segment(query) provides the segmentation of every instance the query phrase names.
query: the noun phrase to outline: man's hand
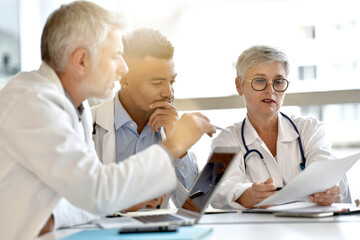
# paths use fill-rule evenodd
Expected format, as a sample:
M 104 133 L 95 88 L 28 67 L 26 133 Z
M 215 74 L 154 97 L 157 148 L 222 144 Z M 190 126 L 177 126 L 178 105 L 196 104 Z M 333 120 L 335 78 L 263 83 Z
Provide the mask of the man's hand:
M 129 212 L 131 212 L 136 211 L 144 207 L 149 208 L 147 209 L 152 209 L 162 205 L 164 201 L 164 200 L 167 196 L 167 194 L 164 195 L 158 198 L 142 203 L 136 205 L 129 208 L 124 211 Z
M 276 187 L 274 183 L 274 179 L 272 178 L 268 178 L 265 182 L 261 183 L 262 182 L 256 182 L 249 188 L 238 198 L 237 202 L 243 206 L 247 208 L 251 208 L 262 201 L 275 193 L 276 193 Z
M 146 208 L 151 209 L 157 208 L 159 205 L 159 207 L 163 204 L 164 200 L 165 199 L 167 195 L 166 194 L 162 196 L 153 200 L 147 202 L 146 207 Z
M 155 109 L 151 115 L 149 119 L 148 123 L 151 128 L 152 132 L 158 132 L 161 126 L 162 127 L 163 127 L 166 135 L 170 134 L 177 122 L 179 120 L 177 111 L 175 107 L 172 103 L 165 100 L 161 101 L 159 101 L 155 102 L 150 105 L 150 109 Z
M 326 192 L 321 192 L 310 195 L 309 198 L 311 201 L 317 203 L 318 205 L 325 206 L 330 206 L 330 205 L 338 200 L 340 196 L 340 190 L 338 186 L 334 186 L 334 187 L 327 189 Z
M 204 133 L 208 134 L 210 136 L 217 131 L 210 123 L 209 119 L 205 116 L 200 113 L 184 113 L 181 117 L 177 123 L 172 131 L 167 135 L 167 139 L 162 143 L 171 153 L 175 159 L 185 154 L 188 149 L 196 142 L 197 142 Z

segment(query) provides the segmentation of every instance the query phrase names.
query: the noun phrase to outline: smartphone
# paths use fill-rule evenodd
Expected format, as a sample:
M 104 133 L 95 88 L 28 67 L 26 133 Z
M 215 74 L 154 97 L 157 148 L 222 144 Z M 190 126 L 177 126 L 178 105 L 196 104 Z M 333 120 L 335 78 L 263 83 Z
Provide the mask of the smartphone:
M 171 224 L 173 225 L 161 226 L 135 226 L 137 227 L 132 226 L 122 227 L 119 232 L 120 234 L 131 233 L 142 233 L 161 232 L 174 232 L 178 230 L 178 225 Z

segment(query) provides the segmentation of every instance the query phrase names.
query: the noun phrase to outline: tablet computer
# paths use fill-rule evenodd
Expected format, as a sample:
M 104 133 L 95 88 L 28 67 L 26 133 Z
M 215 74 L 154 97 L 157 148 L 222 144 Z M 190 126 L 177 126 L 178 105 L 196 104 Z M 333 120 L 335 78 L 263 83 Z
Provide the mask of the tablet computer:
M 305 212 L 289 211 L 286 211 L 282 212 L 275 212 L 274 215 L 280 217 L 297 217 L 314 218 L 327 217 L 335 215 L 332 213 L 334 212 Z

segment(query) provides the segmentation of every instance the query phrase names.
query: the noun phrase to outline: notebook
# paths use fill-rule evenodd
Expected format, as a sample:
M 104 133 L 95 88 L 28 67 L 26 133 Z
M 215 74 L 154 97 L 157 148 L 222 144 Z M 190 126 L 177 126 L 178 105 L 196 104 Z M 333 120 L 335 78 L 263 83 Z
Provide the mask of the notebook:
M 216 147 L 210 155 L 206 164 L 189 192 L 189 193 L 181 207 L 174 213 L 150 215 L 133 217 L 105 218 L 95 222 L 103 228 L 118 228 L 124 226 L 134 226 L 148 224 L 155 226 L 163 226 L 176 224 L 179 225 L 192 225 L 198 222 L 203 214 L 204 214 L 207 207 L 215 193 L 216 189 L 221 183 L 227 171 L 231 168 L 231 164 L 238 155 L 239 147 Z

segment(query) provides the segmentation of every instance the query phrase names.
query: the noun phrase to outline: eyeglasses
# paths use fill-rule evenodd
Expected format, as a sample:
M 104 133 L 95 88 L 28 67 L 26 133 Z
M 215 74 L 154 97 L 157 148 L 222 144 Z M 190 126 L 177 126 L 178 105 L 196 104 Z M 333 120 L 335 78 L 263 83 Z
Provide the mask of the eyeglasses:
M 268 81 L 266 79 L 262 78 L 255 78 L 251 80 L 247 79 L 243 79 L 246 81 L 251 82 L 251 87 L 252 85 L 253 90 L 258 91 L 262 91 L 267 87 Z M 288 80 L 281 78 L 270 81 L 269 81 L 271 84 L 272 82 L 273 89 L 278 92 L 283 92 L 288 88 L 289 82 Z

